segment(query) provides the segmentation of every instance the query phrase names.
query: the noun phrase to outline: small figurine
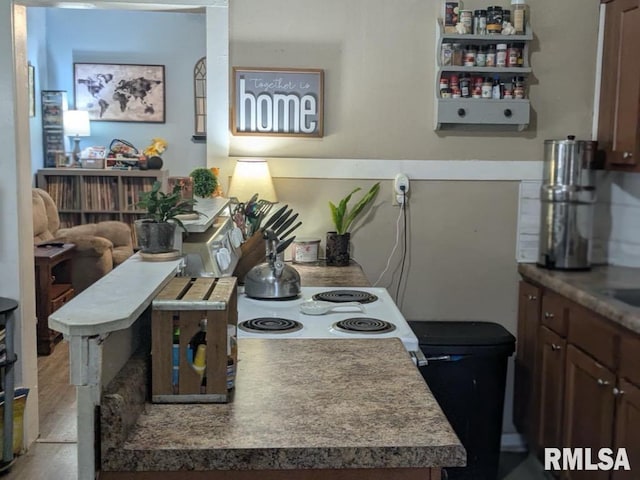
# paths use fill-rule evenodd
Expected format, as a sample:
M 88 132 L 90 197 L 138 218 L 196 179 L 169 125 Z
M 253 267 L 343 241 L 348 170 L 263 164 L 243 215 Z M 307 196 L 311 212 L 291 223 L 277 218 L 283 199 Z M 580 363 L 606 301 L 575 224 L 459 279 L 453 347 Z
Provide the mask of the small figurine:
M 515 34 L 516 30 L 514 26 L 509 22 L 504 22 L 503 24 L 502 35 L 511 35 Z
M 149 157 L 158 156 L 162 154 L 166 149 L 168 144 L 165 139 L 159 138 L 152 138 L 152 144 L 146 148 L 143 152 L 145 156 Z

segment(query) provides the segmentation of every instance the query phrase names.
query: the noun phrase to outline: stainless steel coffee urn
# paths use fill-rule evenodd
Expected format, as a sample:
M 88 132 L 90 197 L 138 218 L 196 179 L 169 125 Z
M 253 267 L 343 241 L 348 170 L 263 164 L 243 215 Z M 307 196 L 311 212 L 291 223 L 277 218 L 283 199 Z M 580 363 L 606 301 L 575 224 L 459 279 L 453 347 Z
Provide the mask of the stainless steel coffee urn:
M 541 188 L 541 223 L 538 264 L 544 267 L 552 269 L 581 270 L 590 269 L 592 242 L 593 211 L 596 198 L 595 185 L 595 173 L 592 168 L 596 149 L 596 142 L 575 140 L 575 136 L 568 136 L 566 140 L 545 140 L 544 148 L 543 182 Z

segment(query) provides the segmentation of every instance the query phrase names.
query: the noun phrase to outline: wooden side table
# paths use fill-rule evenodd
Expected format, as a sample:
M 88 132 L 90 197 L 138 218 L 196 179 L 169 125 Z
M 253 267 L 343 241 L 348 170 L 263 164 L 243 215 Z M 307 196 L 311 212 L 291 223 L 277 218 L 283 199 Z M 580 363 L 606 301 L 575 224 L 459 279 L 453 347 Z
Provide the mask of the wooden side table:
M 71 244 L 46 244 L 34 245 L 36 292 L 37 336 L 37 354 L 42 355 L 48 355 L 52 352 L 56 342 L 62 334 L 48 328 L 48 318 L 50 314 L 62 306 L 74 296 L 74 292 L 71 282 L 71 268 L 75 245 Z

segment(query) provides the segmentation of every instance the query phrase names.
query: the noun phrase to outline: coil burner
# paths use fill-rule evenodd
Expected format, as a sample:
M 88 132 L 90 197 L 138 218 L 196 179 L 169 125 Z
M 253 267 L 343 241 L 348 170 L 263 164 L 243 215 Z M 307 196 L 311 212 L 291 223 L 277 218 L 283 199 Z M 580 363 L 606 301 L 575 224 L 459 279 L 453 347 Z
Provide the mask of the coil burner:
M 256 333 L 263 333 L 267 334 L 272 333 L 291 333 L 302 329 L 303 325 L 298 321 L 283 318 L 273 317 L 262 317 L 248 320 L 241 322 L 237 327 L 247 332 Z
M 379 299 L 377 296 L 367 292 L 358 290 L 331 290 L 314 294 L 312 298 L 315 300 L 321 300 L 338 303 L 349 302 L 358 302 L 365 304 L 374 302 Z
M 361 317 L 355 317 L 339 321 L 333 324 L 333 328 L 339 331 L 347 333 L 381 334 L 391 332 L 396 329 L 395 325 L 386 321 L 373 318 Z

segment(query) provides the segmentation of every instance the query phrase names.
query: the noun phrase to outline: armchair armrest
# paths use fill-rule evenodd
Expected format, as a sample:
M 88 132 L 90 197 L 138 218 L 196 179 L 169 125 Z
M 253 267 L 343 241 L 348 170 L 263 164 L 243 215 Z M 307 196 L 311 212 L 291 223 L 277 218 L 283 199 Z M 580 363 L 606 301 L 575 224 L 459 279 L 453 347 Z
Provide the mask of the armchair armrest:
M 72 228 L 59 230 L 56 240 L 63 241 L 66 243 L 72 243 L 76 245 L 76 256 L 101 257 L 107 253 L 110 253 L 113 249 L 113 245 L 111 241 L 105 238 L 91 235 L 79 234 L 73 232 L 74 228 Z

